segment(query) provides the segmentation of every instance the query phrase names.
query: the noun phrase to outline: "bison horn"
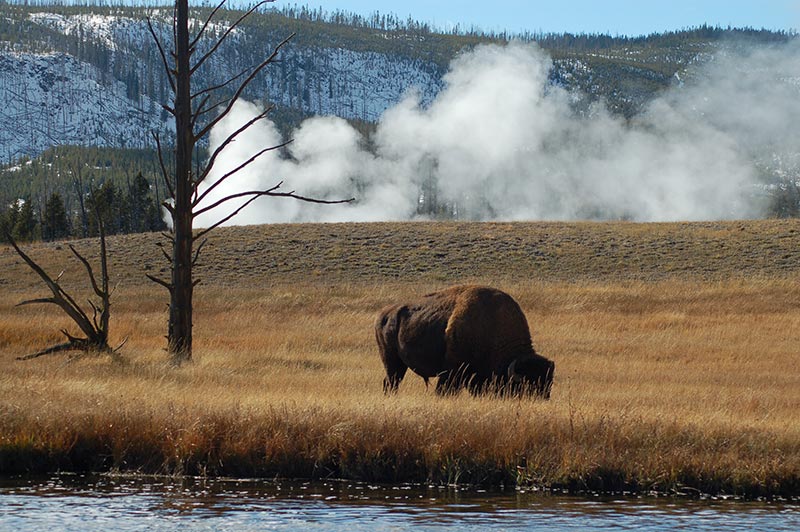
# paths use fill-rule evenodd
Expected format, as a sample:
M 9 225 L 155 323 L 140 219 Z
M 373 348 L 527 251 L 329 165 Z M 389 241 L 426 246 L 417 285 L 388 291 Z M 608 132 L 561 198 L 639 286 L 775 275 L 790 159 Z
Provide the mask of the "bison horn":
M 516 373 L 515 369 L 516 367 L 517 359 L 515 359 L 509 364 L 507 373 L 509 378 L 513 378 L 514 374 Z

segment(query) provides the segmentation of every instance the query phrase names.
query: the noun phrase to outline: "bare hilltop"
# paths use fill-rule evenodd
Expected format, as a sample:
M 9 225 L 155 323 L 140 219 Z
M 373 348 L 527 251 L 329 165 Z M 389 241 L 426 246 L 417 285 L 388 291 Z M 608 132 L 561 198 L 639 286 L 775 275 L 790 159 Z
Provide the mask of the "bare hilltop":
M 204 248 L 197 272 L 204 286 L 271 285 L 292 282 L 318 282 L 325 283 L 433 281 L 442 283 L 476 279 L 494 279 L 510 281 L 652 281 L 676 279 L 704 281 L 722 281 L 734 278 L 788 278 L 800 274 L 800 220 L 773 220 L 644 224 L 622 222 L 582 223 L 540 222 L 495 223 L 481 222 L 423 222 L 260 225 L 222 228 L 215 232 Z M 151 284 L 144 274 L 165 275 L 168 265 L 158 246 L 167 242 L 160 233 L 112 236 L 109 240 L 112 278 L 127 287 Z M 25 248 L 50 271 L 65 269 L 65 279 L 80 279 L 81 269 L 64 242 L 27 244 Z M 38 281 L 11 249 L 6 246 L 0 254 L 0 285 L 5 289 L 31 289 Z M 95 239 L 72 241 L 78 250 L 90 256 L 97 251 Z

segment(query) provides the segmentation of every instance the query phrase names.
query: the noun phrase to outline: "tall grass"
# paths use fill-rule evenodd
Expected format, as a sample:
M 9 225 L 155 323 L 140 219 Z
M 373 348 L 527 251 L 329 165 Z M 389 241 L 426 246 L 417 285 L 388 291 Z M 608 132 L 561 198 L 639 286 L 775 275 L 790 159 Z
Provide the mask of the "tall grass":
M 766 280 L 719 282 L 503 282 L 500 287 L 514 295 L 528 316 L 537 350 L 557 362 L 551 401 L 470 397 L 441 398 L 410 372 L 395 397 L 382 395 L 382 371 L 372 330 L 373 317 L 384 304 L 439 287 L 434 283 L 301 283 L 252 288 L 241 285 L 201 289 L 197 297 L 194 363 L 172 369 L 163 350 L 166 313 L 164 294 L 154 288 L 120 289 L 112 315 L 112 344 L 128 337 L 121 362 L 98 356 L 54 356 L 20 363 L 13 359 L 58 339 L 60 326 L 68 326 L 48 308 L 13 308 L 17 294 L 0 302 L 0 474 L 60 470 L 119 470 L 155 473 L 328 478 L 333 477 L 393 482 L 512 484 L 573 490 L 697 491 L 761 496 L 800 495 L 800 373 L 797 369 L 797 332 L 800 328 L 800 281 Z

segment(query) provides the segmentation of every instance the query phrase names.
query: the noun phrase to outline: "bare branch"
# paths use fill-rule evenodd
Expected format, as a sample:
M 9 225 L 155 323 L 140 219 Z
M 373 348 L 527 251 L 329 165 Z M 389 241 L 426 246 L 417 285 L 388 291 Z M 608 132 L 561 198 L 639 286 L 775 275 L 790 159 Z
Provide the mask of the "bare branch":
M 215 189 L 221 184 L 229 178 L 251 164 L 262 155 L 270 151 L 280 149 L 290 144 L 293 140 L 290 140 L 281 144 L 262 149 L 247 160 L 235 168 L 231 170 L 222 176 L 213 183 L 201 194 L 193 202 L 193 207 L 195 207 Z M 275 188 L 279 188 L 282 183 L 279 183 Z M 210 167 L 210 163 L 206 168 L 208 170 Z
M 22 361 L 28 360 L 40 357 L 46 355 L 71 350 L 75 350 L 76 348 L 71 341 L 66 343 L 56 345 L 35 353 L 15 358 L 17 359 L 15 360 Z
M 159 249 L 164 257 L 166 258 L 168 262 L 172 263 L 172 257 L 167 252 L 164 248 L 163 244 L 161 243 L 157 243 L 156 245 Z
M 210 99 L 210 95 L 206 95 L 197 107 L 192 113 L 191 118 L 192 130 L 196 125 L 198 120 L 203 113 L 203 109 Z
M 194 240 L 196 240 L 203 237 L 214 229 L 218 227 L 234 217 L 242 210 L 249 205 L 261 195 L 255 195 L 247 201 L 232 213 L 205 229 L 199 232 L 194 236 Z
M 68 246 L 75 256 L 82 262 L 84 266 L 87 271 L 89 279 L 95 294 L 102 298 L 104 297 L 104 293 L 97 284 L 92 268 L 88 261 L 75 249 L 73 245 L 69 244 Z
M 199 96 L 210 93 L 216 91 L 225 87 L 236 80 L 240 78 L 250 71 L 249 67 L 240 72 L 240 73 L 230 78 L 224 82 L 219 84 L 215 86 L 209 87 L 199 91 L 191 96 L 192 100 L 193 100 Z
M 146 277 L 157 284 L 158 284 L 164 287 L 171 292 L 173 288 L 172 284 L 159 278 L 149 274 L 146 274 Z
M 216 117 L 212 120 L 196 135 L 196 139 L 202 138 L 207 134 L 223 119 L 229 114 L 232 108 L 251 81 L 256 77 L 261 70 L 274 61 L 282 47 L 286 45 L 296 34 L 292 34 L 281 42 L 275 49 L 270 56 L 257 66 L 241 84 L 232 97 L 223 111 Z
M 212 230 L 231 219 L 257 199 L 264 196 L 275 197 L 293 198 L 305 202 L 320 204 L 340 204 L 352 202 L 355 198 L 340 200 L 324 200 L 307 197 L 296 194 L 294 191 L 288 192 L 276 192 L 283 183 L 280 183 L 269 189 L 261 191 L 250 191 L 234 194 L 221 199 L 213 204 L 194 213 L 194 216 L 198 216 L 224 204 L 229 201 L 240 198 L 251 196 L 245 203 L 238 207 L 235 211 L 194 236 L 194 240 L 201 238 Z
M 109 328 L 110 310 L 109 273 L 108 272 L 107 253 L 104 224 L 96 208 L 96 213 L 99 231 L 100 241 L 101 284 L 101 288 L 99 296 L 102 302 L 102 307 L 101 318 L 99 327 L 95 327 L 96 331 L 100 332 L 105 338 L 107 342 Z M 92 281 L 94 285 L 94 279 L 92 275 Z
M 263 5 L 272 1 L 273 0 L 262 0 L 254 5 L 238 19 L 232 24 L 228 28 L 212 47 L 190 70 L 190 75 L 194 74 L 205 62 L 210 56 L 212 56 L 225 40 L 241 23 L 245 19 L 251 14 Z
M 77 337 L 71 336 L 66 329 L 61 329 L 62 334 L 63 334 L 73 343 L 80 342 L 84 340 L 86 340 Z
M 229 201 L 240 198 L 251 196 L 255 196 L 255 199 L 260 196 L 265 196 L 279 189 L 282 184 L 282 182 L 269 189 L 260 191 L 249 191 L 233 194 L 225 197 L 201 209 L 199 209 L 193 212 L 193 217 L 196 217 L 206 213 L 216 208 Z
M 164 49 L 152 25 L 150 16 L 145 17 L 149 31 L 155 42 L 160 54 L 165 71 L 173 93 L 176 91 L 176 86 L 173 78 L 174 74 L 174 70 L 170 68 Z
M 222 7 L 226 2 L 228 0 L 222 0 L 211 12 L 198 33 L 189 45 L 190 53 L 194 51 L 195 47 L 200 40 L 207 27 L 215 15 Z
M 88 303 L 93 312 L 91 319 L 77 303 L 58 283 L 61 276 L 54 280 L 34 261 L 22 251 L 11 236 L 6 232 L 6 238 L 17 253 L 45 283 L 52 293 L 52 297 L 27 300 L 18 304 L 18 306 L 33 304 L 55 304 L 70 317 L 87 337 L 81 338 L 70 335 L 64 328 L 62 332 L 68 339 L 68 343 L 56 345 L 28 356 L 18 358 L 18 360 L 27 360 L 48 354 L 68 350 L 79 350 L 86 351 L 91 349 L 105 352 L 109 351 L 107 340 L 110 308 L 104 227 L 96 209 L 100 232 L 101 266 L 102 283 L 99 287 L 90 264 L 73 246 L 69 246 L 73 253 L 83 264 L 87 271 L 93 290 L 101 299 L 101 307 L 89 299 Z
M 203 239 L 203 240 L 198 246 L 195 252 L 194 257 L 192 261 L 192 266 L 196 265 L 200 255 L 202 249 L 208 241 L 207 239 Z
M 200 183 L 208 176 L 214 165 L 217 158 L 228 145 L 236 140 L 239 135 L 247 130 L 259 121 L 264 119 L 275 107 L 269 105 L 266 109 L 251 119 L 226 138 L 214 151 L 207 162 L 204 171 L 198 177 L 196 183 Z M 285 146 L 288 142 L 284 144 L 267 149 L 267 151 Z M 266 152 L 262 150 L 256 157 Z M 199 198 L 192 204 L 197 205 Z
M 324 204 L 340 204 L 352 202 L 355 198 L 339 200 L 325 200 L 298 195 L 294 191 L 286 192 L 276 192 L 282 185 L 282 182 L 269 189 L 258 191 L 249 191 L 233 194 L 221 199 L 214 203 L 195 212 L 193 216 L 198 216 L 208 212 L 216 208 L 229 201 L 240 198 L 250 196 L 255 196 L 255 198 L 263 196 L 292 198 L 309 203 Z
M 58 305 L 58 302 L 53 298 L 39 298 L 37 299 L 21 301 L 14 306 L 19 307 L 24 306 L 32 304 L 54 304 Z
M 201 116 L 212 112 L 216 110 L 216 109 L 229 103 L 231 99 L 227 98 L 216 103 L 207 109 L 197 113 L 197 119 Z
M 165 208 L 171 215 L 174 215 L 174 206 L 167 200 L 166 200 L 161 203 L 161 206 Z
M 129 337 L 126 336 L 121 343 L 121 344 L 112 350 L 112 353 L 116 353 L 120 351 L 122 348 L 127 342 L 129 338 Z
M 52 301 L 47 301 L 59 306 L 81 329 L 86 334 L 91 337 L 94 332 L 92 325 L 88 317 L 80 308 L 71 296 L 64 291 L 42 268 L 20 249 L 10 234 L 6 233 L 6 239 L 10 243 L 17 253 L 42 280 L 50 289 L 53 295 Z
M 157 145 L 157 150 L 159 162 L 162 171 L 162 175 L 166 185 L 171 198 L 175 198 L 175 193 L 174 188 L 171 182 L 169 177 L 169 173 L 167 169 L 163 158 L 163 154 L 162 147 L 160 141 L 160 137 L 158 133 L 154 131 L 153 136 Z
M 325 200 L 298 195 L 293 191 L 284 193 L 272 192 L 265 195 L 272 197 L 280 197 L 291 198 L 308 203 L 323 204 L 328 205 L 350 203 L 356 200 L 355 198 L 351 198 L 339 200 Z
M 95 327 L 95 329 L 100 330 L 100 325 L 98 324 L 97 317 L 100 312 L 99 308 L 95 304 L 95 303 L 90 300 L 87 299 L 88 304 L 89 304 L 93 311 L 92 321 Z

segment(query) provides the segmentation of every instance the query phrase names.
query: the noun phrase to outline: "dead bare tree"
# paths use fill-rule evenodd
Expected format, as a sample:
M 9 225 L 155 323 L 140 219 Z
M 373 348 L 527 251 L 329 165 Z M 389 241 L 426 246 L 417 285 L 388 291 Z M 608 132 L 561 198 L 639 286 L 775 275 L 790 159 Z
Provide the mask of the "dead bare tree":
M 193 278 L 193 270 L 209 232 L 231 219 L 258 198 L 266 196 L 290 198 L 308 202 L 329 204 L 346 202 L 351 200 L 328 201 L 301 196 L 292 191 L 281 191 L 281 181 L 268 189 L 245 191 L 227 196 L 207 206 L 200 205 L 221 184 L 266 153 L 286 145 L 265 147 L 236 168 L 231 169 L 201 192 L 200 185 L 210 174 L 220 154 L 240 135 L 256 123 L 266 118 L 273 106 L 268 107 L 233 133 L 211 152 L 207 160 L 192 171 L 192 156 L 199 141 L 207 136 L 213 128 L 229 114 L 248 86 L 266 67 L 276 61 L 279 52 L 293 36 L 286 37 L 261 63 L 249 66 L 222 83 L 194 91 L 192 86 L 194 77 L 245 19 L 261 7 L 274 0 L 259 1 L 237 18 L 211 44 L 199 52 L 206 30 L 225 4 L 224 0 L 214 7 L 196 34 L 191 37 L 188 0 L 176 0 L 172 19 L 173 47 L 169 55 L 148 16 L 148 28 L 160 54 L 173 96 L 171 104 L 162 107 L 175 118 L 174 165 L 171 173 L 167 168 L 160 138 L 154 134 L 161 169 L 169 199 L 163 203 L 172 220 L 172 232 L 164 235 L 172 245 L 171 255 L 161 248 L 172 267 L 170 280 L 148 275 L 151 280 L 167 289 L 170 294 L 168 333 L 168 350 L 176 364 L 192 359 L 192 317 L 193 291 L 199 280 Z M 232 213 L 222 216 L 219 221 L 195 234 L 192 227 L 195 218 L 235 200 L 244 201 Z M 238 81 L 238 86 L 229 97 L 218 96 Z M 215 111 L 217 116 L 207 119 Z
M 115 352 L 108 344 L 109 320 L 111 307 L 105 233 L 102 222 L 100 222 L 100 281 L 99 284 L 90 262 L 71 245 L 68 247 L 85 268 L 94 294 L 99 298 L 99 303 L 87 299 L 92 313 L 91 317 L 59 283 L 63 271 L 54 279 L 43 270 L 37 263 L 21 250 L 9 233 L 5 234 L 7 240 L 17 253 L 50 289 L 52 296 L 23 301 L 16 306 L 35 304 L 54 304 L 63 310 L 75 323 L 86 337 L 73 336 L 65 328 L 61 331 L 67 338 L 67 342 L 55 345 L 29 355 L 18 357 L 17 360 L 27 360 L 54 353 L 72 350 L 102 352 L 111 354 Z

